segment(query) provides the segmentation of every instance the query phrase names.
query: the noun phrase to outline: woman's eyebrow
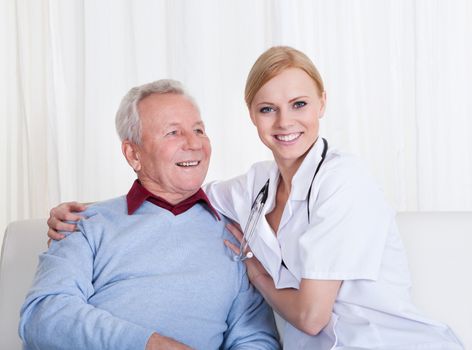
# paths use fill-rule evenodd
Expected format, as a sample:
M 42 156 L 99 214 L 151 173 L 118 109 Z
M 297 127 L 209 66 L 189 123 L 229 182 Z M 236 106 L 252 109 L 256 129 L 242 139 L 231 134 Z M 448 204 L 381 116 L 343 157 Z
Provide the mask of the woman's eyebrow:
M 304 99 L 308 98 L 308 96 L 302 95 L 303 96 L 298 96 L 293 98 L 289 100 L 290 103 L 300 99 Z
M 264 102 L 257 103 L 256 106 L 265 105 L 273 105 L 275 104 L 271 102 L 267 102 L 263 101 Z

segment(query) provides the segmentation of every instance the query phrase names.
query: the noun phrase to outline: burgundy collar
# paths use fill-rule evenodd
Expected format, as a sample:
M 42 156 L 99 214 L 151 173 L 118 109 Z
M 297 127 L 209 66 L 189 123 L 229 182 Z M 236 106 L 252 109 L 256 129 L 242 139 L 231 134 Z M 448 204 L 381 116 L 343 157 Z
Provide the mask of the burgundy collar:
M 217 220 L 221 220 L 218 213 L 211 204 L 208 198 L 202 189 L 200 188 L 196 193 L 179 203 L 174 205 L 162 198 L 154 195 L 150 192 L 136 179 L 127 195 L 127 199 L 128 215 L 132 215 L 146 200 L 154 204 L 171 212 L 175 215 L 178 215 L 186 211 L 199 202 L 203 202 L 209 211 L 214 215 Z

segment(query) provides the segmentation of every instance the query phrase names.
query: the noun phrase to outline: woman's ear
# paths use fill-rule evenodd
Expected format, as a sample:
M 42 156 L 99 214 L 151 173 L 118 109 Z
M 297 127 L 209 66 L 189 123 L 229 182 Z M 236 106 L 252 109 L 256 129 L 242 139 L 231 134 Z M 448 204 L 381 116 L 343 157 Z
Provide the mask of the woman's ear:
M 257 112 L 257 108 L 251 104 L 251 105 L 248 109 L 252 124 L 255 126 L 257 126 L 256 119 Z
M 135 172 L 139 172 L 141 169 L 141 163 L 139 157 L 139 150 L 137 145 L 133 143 L 128 140 L 126 140 L 122 142 L 122 152 L 126 159 L 128 163 L 133 169 Z
M 249 110 L 250 118 L 253 125 L 256 126 L 254 114 L 251 110 Z
M 320 99 L 320 109 L 319 118 L 322 118 L 324 114 L 326 107 L 327 98 L 326 93 L 327 92 L 323 91 L 321 96 Z

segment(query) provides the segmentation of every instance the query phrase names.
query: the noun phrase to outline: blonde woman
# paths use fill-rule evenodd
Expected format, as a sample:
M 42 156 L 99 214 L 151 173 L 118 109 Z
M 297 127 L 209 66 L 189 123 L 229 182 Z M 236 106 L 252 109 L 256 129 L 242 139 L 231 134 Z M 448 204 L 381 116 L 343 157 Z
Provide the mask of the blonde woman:
M 412 304 L 409 291 L 410 281 L 405 252 L 397 230 L 395 215 L 361 161 L 356 157 L 337 151 L 319 136 L 319 122 L 326 108 L 326 94 L 320 74 L 310 59 L 301 52 L 289 47 L 273 47 L 262 54 L 251 69 L 246 83 L 245 98 L 251 119 L 257 130 L 261 140 L 272 152 L 275 160 L 254 164 L 246 174 L 227 181 L 210 183 L 205 189 L 213 205 L 223 214 L 244 227 L 248 222 L 254 203 L 260 201 L 260 193 L 267 197 L 247 251 L 242 252 L 245 262 L 250 280 L 284 321 L 284 349 L 442 349 L 446 350 L 463 349 L 461 343 L 447 326 L 424 317 Z M 70 205 L 65 204 L 54 212 L 50 222 L 53 229 L 63 228 L 58 221 L 69 215 Z M 235 226 L 230 225 L 229 229 L 240 242 L 244 234 Z M 240 248 L 229 242 L 225 242 L 238 256 Z M 52 230 L 50 236 L 57 239 L 56 233 Z

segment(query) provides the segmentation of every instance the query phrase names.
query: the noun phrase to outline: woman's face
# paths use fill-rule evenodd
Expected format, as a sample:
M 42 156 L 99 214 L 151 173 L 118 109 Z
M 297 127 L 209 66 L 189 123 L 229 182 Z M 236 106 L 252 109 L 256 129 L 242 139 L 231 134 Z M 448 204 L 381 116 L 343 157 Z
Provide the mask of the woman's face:
M 324 92 L 321 96 L 314 82 L 307 73 L 297 68 L 288 68 L 264 84 L 256 94 L 250 107 L 250 114 L 252 121 L 257 128 L 260 139 L 272 152 L 277 163 L 281 166 L 299 166 L 307 152 L 318 137 L 319 127 L 319 119 L 324 113 L 326 98 Z

